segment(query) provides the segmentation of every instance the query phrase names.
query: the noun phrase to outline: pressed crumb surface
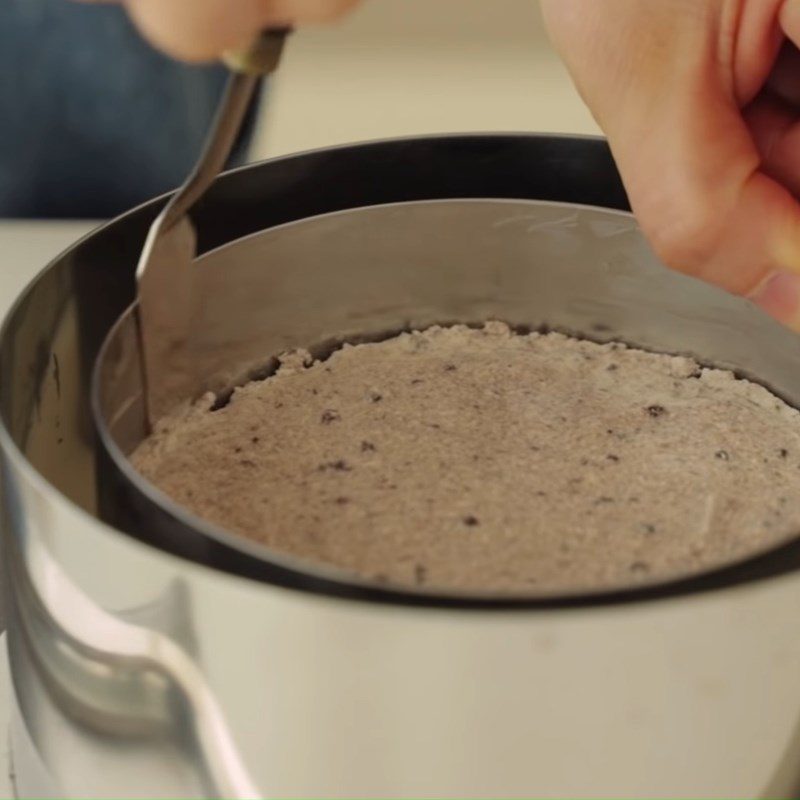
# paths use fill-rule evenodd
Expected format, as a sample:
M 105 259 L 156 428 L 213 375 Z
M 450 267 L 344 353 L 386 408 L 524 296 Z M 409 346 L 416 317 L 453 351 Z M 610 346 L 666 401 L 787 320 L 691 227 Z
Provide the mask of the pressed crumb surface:
M 703 369 L 690 358 L 648 353 L 618 344 L 598 344 L 555 333 L 518 335 L 496 321 L 479 330 L 457 326 L 404 334 L 383 342 L 344 347 L 320 363 L 302 351 L 286 354 L 276 375 L 236 390 L 227 406 L 213 412 L 210 395 L 163 420 L 131 457 L 138 470 L 173 499 L 215 524 L 279 551 L 392 585 L 495 592 L 526 592 L 609 588 L 675 577 L 739 559 L 785 539 L 800 529 L 800 414 L 762 387 L 723 370 Z

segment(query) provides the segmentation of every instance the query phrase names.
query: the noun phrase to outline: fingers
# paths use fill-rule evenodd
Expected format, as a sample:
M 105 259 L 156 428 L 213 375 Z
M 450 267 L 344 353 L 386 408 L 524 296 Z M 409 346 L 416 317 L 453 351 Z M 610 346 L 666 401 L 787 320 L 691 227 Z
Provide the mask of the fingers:
M 800 331 L 800 205 L 791 192 L 798 186 L 800 142 L 792 117 L 781 112 L 781 104 L 752 108 L 753 120 L 744 121 L 741 109 L 760 93 L 780 50 L 782 35 L 775 22 L 779 15 L 785 31 L 800 43 L 800 0 L 759 0 L 731 3 L 685 0 L 678 15 L 673 4 L 622 0 L 543 0 L 547 24 L 582 94 L 607 135 L 641 227 L 663 262 L 675 269 L 752 299 L 781 321 Z M 781 97 L 791 90 L 783 85 Z
M 300 25 L 327 22 L 337 18 L 356 4 L 358 0 L 123 0 L 132 19 L 145 36 L 157 47 L 176 58 L 196 62 L 217 59 L 225 50 L 245 45 L 265 27 L 292 24 Z
M 758 170 L 737 175 L 734 171 L 716 187 L 695 185 L 689 176 L 668 182 L 668 193 L 651 190 L 632 195 L 634 209 L 639 208 L 638 217 L 656 252 L 667 265 L 736 294 L 748 297 L 781 322 L 800 332 L 800 206 L 791 193 L 775 180 Z
M 754 102 L 745 113 L 745 118 L 761 157 L 763 171 L 789 190 L 796 196 L 800 196 L 800 119 L 797 108 L 769 95 L 764 95 Z
M 268 15 L 260 0 L 235 0 L 235 13 L 226 13 L 221 4 L 212 0 L 125 0 L 125 4 L 132 19 L 145 37 L 157 47 L 175 58 L 193 62 L 208 61 L 218 58 L 220 53 L 227 49 L 239 46 L 248 41 L 262 24 L 267 25 Z
M 777 272 L 769 277 L 753 296 L 753 301 L 768 314 L 783 324 L 797 331 L 800 330 L 800 279 L 794 274 L 782 272 Z
M 772 267 L 800 271 L 800 207 L 784 187 L 761 171 L 761 156 L 737 108 L 709 92 L 697 92 L 694 96 L 671 103 L 658 118 L 650 118 L 647 128 L 614 131 L 610 134 L 634 204 L 660 255 L 673 266 L 740 294 L 747 294 L 763 277 L 764 271 Z
M 741 295 L 748 296 L 781 321 L 800 330 L 800 284 L 795 276 L 800 274 L 800 205 L 787 187 L 761 166 L 762 158 L 736 105 L 713 91 L 699 91 L 666 103 L 667 113 L 638 128 L 638 137 L 624 127 L 609 134 L 639 222 L 660 258 L 671 267 Z M 785 152 L 797 163 L 791 143 L 800 141 L 794 125 L 771 130 L 774 141 L 761 143 L 770 153 L 768 161 L 776 174 L 791 170 Z
M 753 103 L 746 113 L 746 118 L 762 160 L 762 170 L 796 197 L 800 196 L 800 124 L 796 107 L 774 97 L 764 96 Z M 778 271 L 767 280 L 755 293 L 754 299 L 765 311 L 796 330 L 800 330 L 800 280 L 794 275 Z M 785 81 L 786 74 L 771 82 L 771 90 L 782 95 L 788 101 L 791 97 L 792 84 Z M 789 61 L 784 61 L 782 68 L 788 67 Z

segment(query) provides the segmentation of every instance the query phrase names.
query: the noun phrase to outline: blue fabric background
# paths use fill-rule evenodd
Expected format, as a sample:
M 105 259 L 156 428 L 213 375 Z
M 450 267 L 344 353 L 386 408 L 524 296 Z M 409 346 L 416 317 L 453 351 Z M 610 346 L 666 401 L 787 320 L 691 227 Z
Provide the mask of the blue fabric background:
M 219 66 L 201 67 L 179 64 L 157 53 L 141 39 L 121 9 L 114 5 L 73 3 L 69 0 L 0 0 L 0 217 L 54 217 L 71 218 L 112 216 L 181 183 L 198 155 L 224 85 L 225 71 Z M 240 160 L 245 147 L 240 142 L 236 160 Z

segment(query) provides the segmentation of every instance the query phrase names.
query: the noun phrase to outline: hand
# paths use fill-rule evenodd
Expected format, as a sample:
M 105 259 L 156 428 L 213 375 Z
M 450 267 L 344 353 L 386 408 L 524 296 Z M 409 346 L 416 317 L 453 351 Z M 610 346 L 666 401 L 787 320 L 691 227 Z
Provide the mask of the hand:
M 357 4 L 358 0 L 118 0 L 124 5 L 135 24 L 152 43 L 168 54 L 183 60 L 197 62 L 217 59 L 225 50 L 248 44 L 258 32 L 270 26 L 301 25 L 332 21 Z M 113 2 L 117 0 L 88 0 L 95 2 Z
M 800 51 L 800 0 L 542 0 L 547 25 L 573 76 L 578 88 L 608 137 L 638 219 L 658 255 L 667 265 L 749 298 L 784 323 L 800 331 L 800 179 Z

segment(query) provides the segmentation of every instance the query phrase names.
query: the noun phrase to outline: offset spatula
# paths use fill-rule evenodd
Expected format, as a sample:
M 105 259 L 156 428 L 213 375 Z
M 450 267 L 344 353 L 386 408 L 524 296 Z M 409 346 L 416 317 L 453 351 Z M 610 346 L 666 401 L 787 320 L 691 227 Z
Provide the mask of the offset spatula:
M 202 325 L 202 308 L 214 298 L 197 298 L 192 268 L 196 253 L 196 232 L 189 213 L 194 204 L 202 197 L 227 162 L 261 78 L 277 68 L 289 28 L 265 31 L 249 50 L 227 55 L 224 60 L 232 72 L 204 150 L 192 173 L 151 226 L 137 269 L 138 297 L 138 325 L 143 368 L 146 418 L 151 429 L 156 421 L 180 402 L 197 383 L 193 376 L 191 345 L 192 332 Z

